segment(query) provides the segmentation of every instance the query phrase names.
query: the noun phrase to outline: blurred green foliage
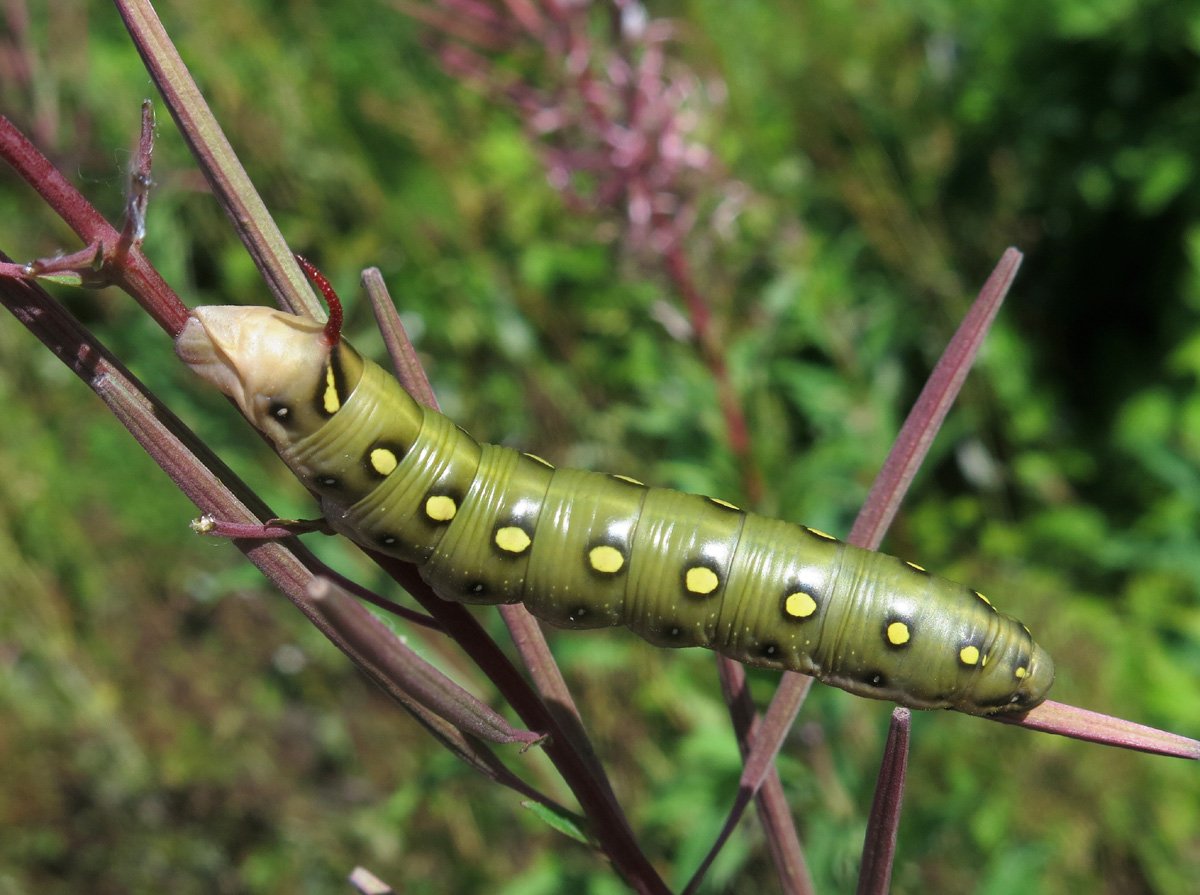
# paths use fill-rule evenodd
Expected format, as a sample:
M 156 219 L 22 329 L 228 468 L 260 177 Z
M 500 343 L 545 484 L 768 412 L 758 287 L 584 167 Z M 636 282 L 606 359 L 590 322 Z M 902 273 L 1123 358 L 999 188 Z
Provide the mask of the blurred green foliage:
M 1200 181 L 1200 5 L 1193 2 L 962 2 L 737 4 L 680 0 L 653 8 L 678 20 L 677 59 L 728 89 L 706 132 L 722 166 L 703 199 L 711 210 L 736 199 L 737 217 L 719 228 L 704 218 L 688 245 L 752 428 L 754 463 L 771 488 L 757 509 L 844 534 L 916 392 L 978 285 L 1008 243 L 1028 252 L 1016 289 L 886 546 L 984 590 L 1031 625 L 1059 662 L 1056 699 L 1200 736 Z M 344 876 L 361 863 L 406 892 L 621 892 L 605 866 L 457 763 L 362 679 L 227 546 L 191 537 L 188 506 L 85 390 L 10 319 L 0 324 L 0 464 L 0 892 L 345 892 Z M 549 458 L 744 501 L 708 369 L 667 324 L 679 303 L 661 271 L 623 249 L 619 222 L 567 212 L 512 111 L 441 73 L 424 29 L 385 4 L 159 2 L 160 13 L 292 245 L 320 263 L 350 303 L 350 334 L 368 352 L 381 350 L 353 281 L 358 267 L 379 265 L 432 372 L 444 409 L 481 438 L 523 446 Z M 894 888 L 898 892 L 1192 892 L 1200 875 L 1200 785 L 1195 766 L 1056 739 L 948 713 L 918 716 Z M 656 651 L 624 632 L 553 635 L 592 734 L 651 857 L 681 885 L 720 825 L 740 769 L 708 655 Z M 100 208 L 116 217 L 146 77 L 112 7 L 99 1 L 29 0 L 30 33 L 0 32 L 10 49 L 0 102 Z M 820 892 L 852 886 L 889 707 L 818 686 L 779 762 Z M 145 251 L 193 304 L 266 300 L 255 273 L 163 115 Z M 309 513 L 306 497 L 225 404 L 186 377 L 161 334 L 119 294 L 61 291 L 63 299 L 286 516 Z M 71 235 L 11 176 L 0 191 L 0 249 L 27 259 L 77 247 Z M 748 821 L 714 868 L 707 892 L 775 891 L 756 822 Z M 344 544 L 315 541 L 321 555 L 370 586 L 382 580 Z M 478 693 L 491 691 L 459 655 L 434 641 L 421 648 Z M 541 755 L 511 751 L 512 766 L 564 798 Z M 765 699 L 774 676 L 752 675 Z

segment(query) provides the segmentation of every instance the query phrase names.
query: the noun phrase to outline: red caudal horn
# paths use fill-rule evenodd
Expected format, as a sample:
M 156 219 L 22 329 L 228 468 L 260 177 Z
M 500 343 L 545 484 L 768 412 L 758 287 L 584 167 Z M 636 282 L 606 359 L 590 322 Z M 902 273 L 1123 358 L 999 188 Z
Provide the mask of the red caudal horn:
M 341 302 L 329 281 L 318 268 L 301 255 L 295 253 L 295 258 L 306 274 L 319 289 L 325 298 L 329 311 L 328 319 L 324 329 L 323 337 L 326 344 L 331 347 L 337 344 L 340 340 L 343 321 L 343 311 Z

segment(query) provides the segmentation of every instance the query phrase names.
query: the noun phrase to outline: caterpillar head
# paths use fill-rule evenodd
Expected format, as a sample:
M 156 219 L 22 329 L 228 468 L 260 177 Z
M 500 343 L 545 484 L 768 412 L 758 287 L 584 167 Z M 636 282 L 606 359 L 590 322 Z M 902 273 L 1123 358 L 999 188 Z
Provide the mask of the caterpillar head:
M 361 377 L 362 363 L 357 354 L 339 339 L 331 343 L 324 324 L 262 306 L 210 306 L 195 308 L 176 339 L 176 353 L 186 365 L 237 403 L 244 415 L 278 447 L 317 429 L 340 408 Z

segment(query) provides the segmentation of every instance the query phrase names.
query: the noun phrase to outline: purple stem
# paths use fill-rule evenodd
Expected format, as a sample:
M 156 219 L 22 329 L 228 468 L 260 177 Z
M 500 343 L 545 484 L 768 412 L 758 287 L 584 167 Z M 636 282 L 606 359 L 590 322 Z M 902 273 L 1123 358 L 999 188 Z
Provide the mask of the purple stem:
M 897 706 L 893 713 L 865 836 L 857 890 L 857 895 L 886 895 L 889 889 L 904 789 L 908 757 L 908 748 L 911 726 L 911 710 Z

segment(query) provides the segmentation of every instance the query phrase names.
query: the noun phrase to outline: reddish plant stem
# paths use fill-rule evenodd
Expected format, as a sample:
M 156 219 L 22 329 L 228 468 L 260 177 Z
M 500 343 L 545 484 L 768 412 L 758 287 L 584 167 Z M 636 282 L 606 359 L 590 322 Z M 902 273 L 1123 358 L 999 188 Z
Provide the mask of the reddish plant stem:
M 1007 293 L 1015 278 L 1023 257 L 1019 250 L 1009 247 L 988 278 L 929 377 L 895 441 L 848 536 L 848 542 L 870 549 L 877 549 L 966 378 Z
M 714 381 L 730 447 L 738 463 L 742 478 L 742 485 L 748 504 L 757 504 L 763 496 L 763 482 L 751 454 L 751 443 L 748 426 L 735 390 L 730 379 L 724 353 L 718 339 L 713 335 L 711 308 L 696 286 L 687 257 L 677 242 L 664 253 L 663 258 L 669 276 L 683 300 L 688 312 L 702 360 L 709 369 Z
M 121 233 L 107 222 L 103 217 L 70 183 L 66 178 L 15 126 L 7 117 L 0 115 L 0 157 L 12 167 L 74 231 L 85 244 L 103 247 L 114 248 L 121 242 Z M 178 333 L 186 321 L 189 311 L 138 248 L 132 248 L 122 259 L 120 266 L 106 270 L 113 284 L 122 286 L 172 336 Z
M 886 895 L 890 885 L 908 761 L 908 748 L 911 726 L 911 710 L 899 707 L 893 710 L 892 717 L 864 842 L 857 891 L 857 895 Z

